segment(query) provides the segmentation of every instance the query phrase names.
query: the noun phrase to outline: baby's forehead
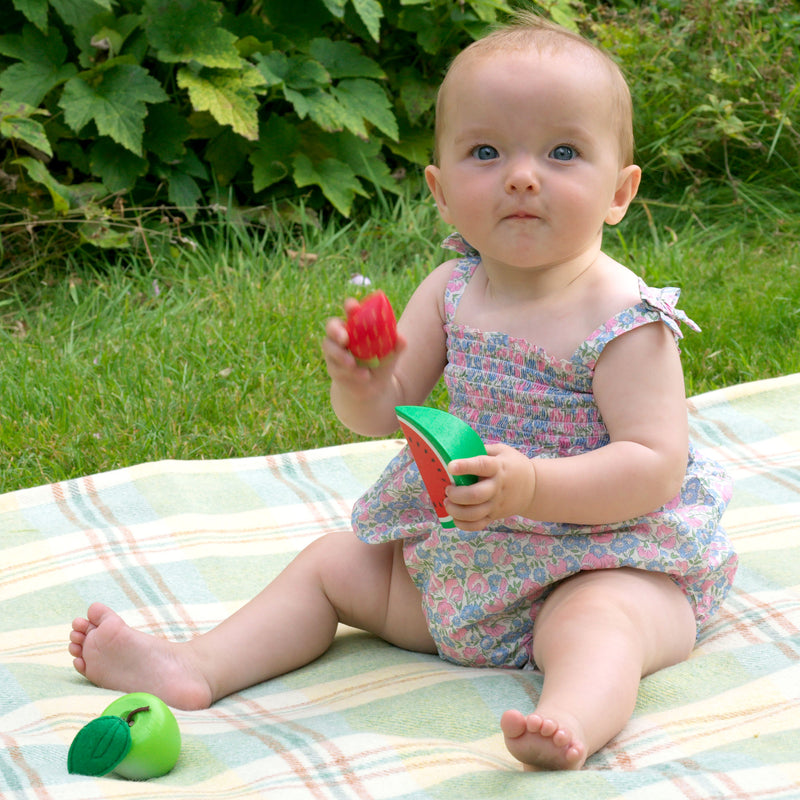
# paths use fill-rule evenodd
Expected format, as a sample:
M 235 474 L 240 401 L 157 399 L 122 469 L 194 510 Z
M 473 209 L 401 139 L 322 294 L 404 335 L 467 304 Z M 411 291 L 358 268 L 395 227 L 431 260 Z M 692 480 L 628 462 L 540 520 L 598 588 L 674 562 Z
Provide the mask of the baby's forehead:
M 534 45 L 499 46 L 492 48 L 467 48 L 453 63 L 442 85 L 442 91 L 447 91 L 448 85 L 465 80 L 475 80 L 482 69 L 490 69 L 494 66 L 510 66 L 515 67 L 517 80 L 523 81 L 529 72 L 536 69 L 537 64 L 545 63 L 552 64 L 561 62 L 570 71 L 579 70 L 587 82 L 593 80 L 607 81 L 612 78 L 611 71 L 603 56 L 592 49 L 578 42 L 566 41 L 558 44 L 538 43 Z
M 614 115 L 614 77 L 602 58 L 587 48 L 568 43 L 563 47 L 542 49 L 529 47 L 521 47 L 467 51 L 452 66 L 440 90 L 437 111 L 437 123 L 440 128 L 452 113 L 462 111 L 469 112 L 474 109 L 469 100 L 478 88 L 488 84 L 500 87 L 499 97 L 516 97 L 515 108 L 519 111 L 529 106 L 516 103 L 527 103 L 528 99 L 538 97 L 542 86 L 548 87 L 541 101 L 550 105 L 554 92 L 559 98 L 558 107 L 567 111 L 575 101 L 580 108 L 588 93 L 594 104 L 607 102 L 609 115 Z M 546 65 L 546 82 L 537 80 L 541 75 L 542 65 Z

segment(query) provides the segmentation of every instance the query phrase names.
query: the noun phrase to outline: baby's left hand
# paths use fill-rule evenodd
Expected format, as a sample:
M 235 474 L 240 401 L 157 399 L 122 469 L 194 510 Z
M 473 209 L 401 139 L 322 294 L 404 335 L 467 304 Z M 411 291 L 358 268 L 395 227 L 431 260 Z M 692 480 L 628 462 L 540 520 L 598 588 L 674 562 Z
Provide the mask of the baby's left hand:
M 453 518 L 456 526 L 462 530 L 475 531 L 484 529 L 493 521 L 515 515 L 524 515 L 533 502 L 536 485 L 536 475 L 533 461 L 511 447 L 501 444 L 493 444 L 486 447 L 487 455 L 452 461 L 447 467 L 453 475 L 474 474 L 480 478 L 479 482 L 466 486 L 450 486 L 447 490 L 446 508 Z

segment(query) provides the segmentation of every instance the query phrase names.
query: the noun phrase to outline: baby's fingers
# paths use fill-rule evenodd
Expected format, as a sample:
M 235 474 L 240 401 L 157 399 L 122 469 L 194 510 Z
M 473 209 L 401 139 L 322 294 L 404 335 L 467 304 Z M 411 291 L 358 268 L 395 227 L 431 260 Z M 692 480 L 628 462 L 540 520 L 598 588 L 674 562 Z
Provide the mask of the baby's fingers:
M 471 486 L 455 487 L 448 487 L 445 507 L 454 520 L 455 524 L 461 529 L 470 531 L 484 529 L 492 520 L 490 513 L 491 505 L 484 497 L 484 488 L 480 482 Z
M 322 342 L 322 350 L 328 372 L 333 381 L 356 381 L 360 383 L 366 382 L 370 377 L 370 371 L 366 368 L 357 364 L 356 360 L 347 348 L 336 341 L 334 328 L 334 336 L 327 335 Z
M 491 477 L 496 474 L 496 468 L 495 459 L 487 455 L 483 455 L 470 458 L 453 460 L 448 465 L 448 471 L 453 475 L 475 475 L 481 478 Z
M 325 328 L 326 339 L 342 348 L 346 348 L 348 343 L 348 336 L 346 327 L 343 320 L 333 316 L 326 321 Z

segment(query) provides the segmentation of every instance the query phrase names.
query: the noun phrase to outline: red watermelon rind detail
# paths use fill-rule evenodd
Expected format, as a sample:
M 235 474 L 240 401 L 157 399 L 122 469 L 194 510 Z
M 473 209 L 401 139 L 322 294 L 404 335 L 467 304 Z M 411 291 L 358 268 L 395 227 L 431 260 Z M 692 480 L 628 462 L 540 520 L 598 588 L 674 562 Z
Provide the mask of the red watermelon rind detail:
M 448 528 L 456 527 L 443 506 L 447 485 L 470 485 L 479 479 L 474 475 L 451 475 L 447 470 L 447 465 L 452 460 L 486 454 L 485 446 L 476 432 L 466 423 L 453 415 L 438 409 L 420 406 L 397 406 L 395 411 L 434 507 L 442 526 Z

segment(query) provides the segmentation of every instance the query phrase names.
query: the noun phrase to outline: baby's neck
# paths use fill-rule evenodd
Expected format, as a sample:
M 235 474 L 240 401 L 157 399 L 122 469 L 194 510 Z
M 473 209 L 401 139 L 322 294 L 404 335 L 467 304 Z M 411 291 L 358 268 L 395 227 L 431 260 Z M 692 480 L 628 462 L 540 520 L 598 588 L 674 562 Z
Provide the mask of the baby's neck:
M 495 331 L 525 340 L 543 350 L 548 356 L 562 360 L 570 359 L 583 341 L 618 312 L 639 301 L 637 277 L 623 266 L 601 252 L 596 259 L 566 283 L 549 287 L 551 291 L 542 291 L 541 281 L 533 292 L 527 284 L 516 290 L 513 282 L 496 281 L 497 275 L 486 270 L 483 261 L 470 282 L 458 307 L 455 322 L 486 332 Z

